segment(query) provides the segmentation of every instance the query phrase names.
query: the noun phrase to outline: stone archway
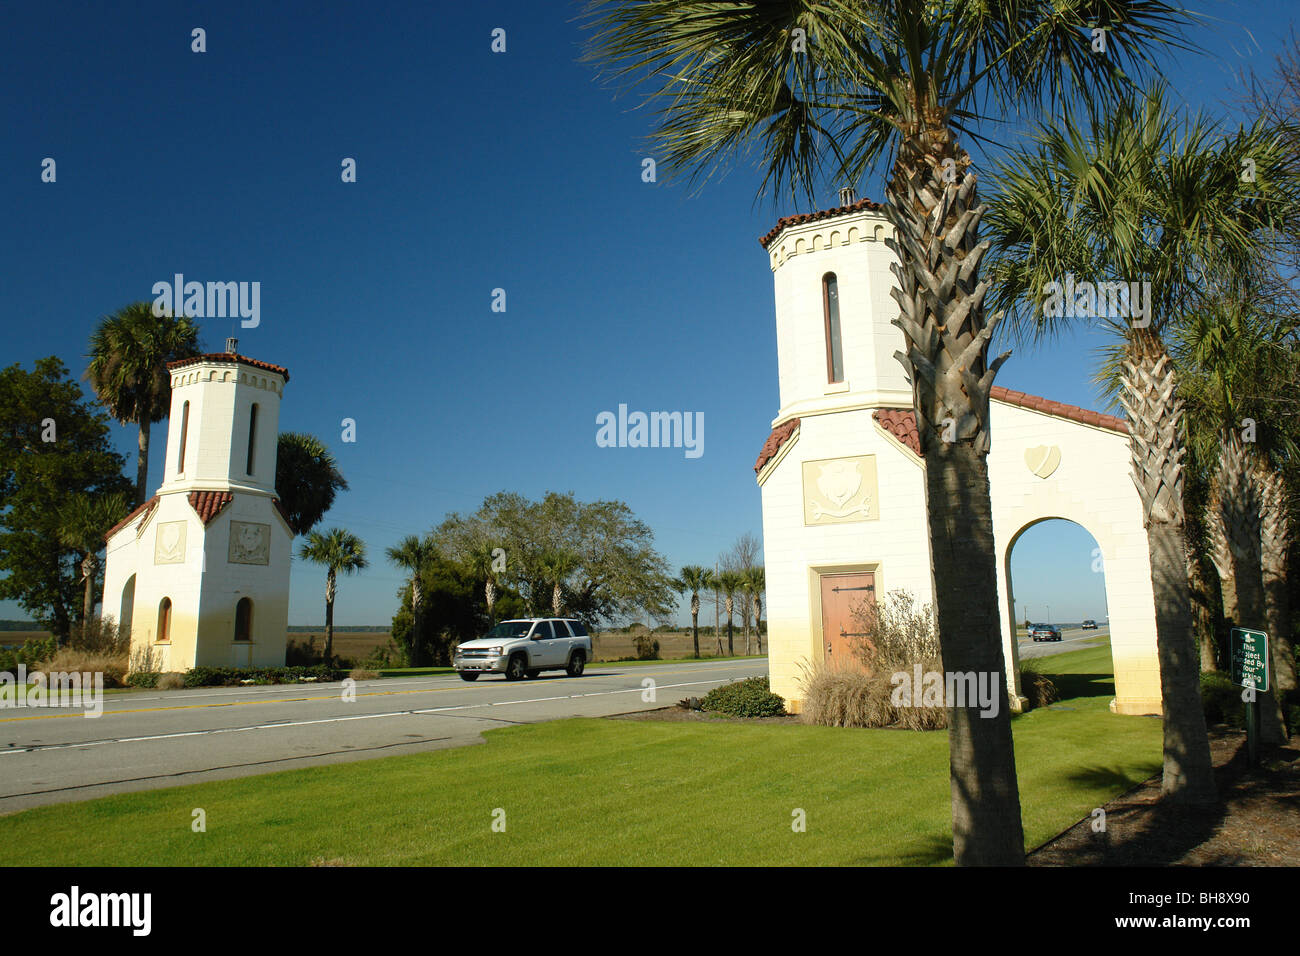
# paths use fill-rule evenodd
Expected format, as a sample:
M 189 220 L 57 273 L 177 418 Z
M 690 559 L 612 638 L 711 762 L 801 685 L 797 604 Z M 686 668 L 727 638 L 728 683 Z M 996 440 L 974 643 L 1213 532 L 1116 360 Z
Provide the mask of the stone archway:
M 1027 532 L 1050 522 L 1063 522 L 1082 532 L 1088 538 L 1089 568 L 1092 573 L 1102 575 L 1102 595 L 1097 607 L 1091 609 L 1093 614 L 1081 614 L 1079 620 L 1091 617 L 1099 622 L 1104 616 L 1108 646 L 1110 630 L 1109 610 L 1111 575 L 1107 572 L 1101 548 L 1093 534 L 1083 524 L 1070 519 L 1048 516 L 1031 521 L 1017 531 L 1007 543 L 1004 554 L 1000 556 L 999 573 L 1006 582 L 1005 596 L 1006 604 L 1002 611 L 1004 619 L 1009 621 L 1010 633 L 1004 636 L 1008 667 L 1009 688 L 1013 687 L 1019 692 L 1020 643 L 1017 628 L 1025 617 L 1035 622 L 1057 624 L 1076 621 L 1058 603 L 1057 610 L 1064 613 L 1051 614 L 1048 602 L 1033 605 L 1039 613 L 1029 614 L 1024 594 L 1016 590 L 1017 580 L 1013 568 L 1013 559 L 1018 545 Z M 1067 631 L 1067 640 L 1079 641 L 1084 635 L 1080 634 L 1071 635 Z M 1131 622 L 1126 621 L 1121 625 L 1125 633 L 1131 631 Z M 1024 569 L 1024 554 L 1021 558 L 1022 584 Z M 1114 652 L 1111 648 L 1111 664 L 1114 671 Z M 1077 580 L 1076 575 L 1071 575 L 1071 581 Z
M 1012 509 L 994 509 L 999 598 L 1009 691 L 1020 697 L 1018 645 L 1010 563 L 1015 544 L 1026 530 L 1047 520 L 1062 519 L 1080 527 L 1094 539 L 1105 580 L 1105 590 L 1115 682 L 1115 698 L 1110 709 L 1119 714 L 1160 714 L 1161 692 L 1149 555 L 1145 533 L 1140 523 L 1112 523 L 1101 519 L 1094 504 L 1064 494 L 1061 486 L 1044 484 Z

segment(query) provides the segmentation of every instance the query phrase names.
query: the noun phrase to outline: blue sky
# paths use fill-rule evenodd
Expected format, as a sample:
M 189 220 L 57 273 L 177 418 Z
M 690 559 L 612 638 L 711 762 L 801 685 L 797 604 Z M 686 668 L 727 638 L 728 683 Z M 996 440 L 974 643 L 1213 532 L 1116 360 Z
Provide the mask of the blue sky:
M 683 185 L 641 182 L 651 116 L 635 96 L 616 97 L 579 58 L 583 40 L 574 3 L 482 1 L 471 4 L 253 3 L 11 4 L 0 22 L 0 163 L 5 273 L 0 363 L 58 354 L 78 377 L 95 321 L 180 271 L 192 279 L 260 281 L 262 324 L 237 331 L 227 319 L 204 322 L 204 345 L 216 351 L 233 331 L 245 354 L 290 368 L 280 428 L 315 433 L 331 445 L 350 484 L 322 525 L 343 525 L 367 540 L 373 569 L 340 585 L 338 624 L 388 623 L 402 578 L 383 558 L 383 548 L 505 488 L 536 498 L 551 489 L 625 501 L 652 529 L 671 564 L 710 563 L 742 533 L 761 534 L 760 498 L 751 467 L 778 406 L 772 277 L 758 239 L 779 216 L 806 209 L 754 197 L 760 175 L 743 165 L 694 193 Z M 1239 102 L 1243 69 L 1267 71 L 1294 14 L 1287 3 L 1193 4 L 1216 21 L 1194 34 L 1206 55 L 1181 55 L 1168 67 L 1173 89 L 1189 103 L 1219 112 Z M 1032 605 L 1051 603 L 1059 621 L 1102 615 L 1099 580 L 1088 572 L 1093 544 L 1087 534 L 1055 521 L 1026 532 L 1013 555 L 1016 596 Z M 1082 333 L 1043 347 L 1019 349 L 999 375 L 999 385 L 1099 408 L 1091 378 L 1097 339 Z M 703 412 L 704 455 L 688 460 L 680 449 L 605 449 L 595 444 L 595 415 L 624 403 L 631 409 Z M 294 562 L 290 624 L 323 621 L 323 572 Z M 114 427 L 114 439 L 134 475 L 135 428 Z M 44 157 L 57 160 L 57 184 L 39 182 Z M 344 157 L 357 159 L 357 183 L 339 181 Z M 339 441 L 344 417 L 357 420 L 356 444 Z M 491 53 L 491 30 L 506 29 L 507 53 Z M 151 486 L 162 477 L 162 440 L 151 457 Z M 192 28 L 207 32 L 207 53 L 190 52 Z M 858 185 L 860 194 L 880 198 L 880 176 Z M 506 312 L 490 311 L 495 288 L 506 289 Z M 23 617 L 16 605 L 0 601 L 0 617 Z

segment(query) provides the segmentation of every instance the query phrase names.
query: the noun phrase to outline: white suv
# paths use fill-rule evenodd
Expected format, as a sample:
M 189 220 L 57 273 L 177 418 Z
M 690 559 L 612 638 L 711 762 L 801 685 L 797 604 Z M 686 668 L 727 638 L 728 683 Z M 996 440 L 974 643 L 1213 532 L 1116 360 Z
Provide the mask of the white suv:
M 483 673 L 504 673 L 507 680 L 536 677 L 543 670 L 564 669 L 571 676 L 580 676 L 592 654 L 592 641 L 587 629 L 579 620 L 571 618 L 531 618 L 504 621 L 498 624 L 483 638 L 461 644 L 456 648 L 453 665 L 463 680 L 474 681 Z

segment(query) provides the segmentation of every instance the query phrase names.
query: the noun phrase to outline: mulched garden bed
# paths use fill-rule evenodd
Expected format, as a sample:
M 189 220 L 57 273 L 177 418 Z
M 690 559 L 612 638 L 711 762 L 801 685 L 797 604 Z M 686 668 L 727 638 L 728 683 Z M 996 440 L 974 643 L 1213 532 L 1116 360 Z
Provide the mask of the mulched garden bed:
M 1261 749 L 1261 769 L 1249 771 L 1245 732 L 1217 727 L 1211 735 L 1211 748 L 1222 805 L 1211 809 L 1182 808 L 1160 803 L 1160 775 L 1104 805 L 1107 830 L 1093 833 L 1091 815 L 1028 855 L 1027 864 L 1039 866 L 1300 866 L 1300 746 Z

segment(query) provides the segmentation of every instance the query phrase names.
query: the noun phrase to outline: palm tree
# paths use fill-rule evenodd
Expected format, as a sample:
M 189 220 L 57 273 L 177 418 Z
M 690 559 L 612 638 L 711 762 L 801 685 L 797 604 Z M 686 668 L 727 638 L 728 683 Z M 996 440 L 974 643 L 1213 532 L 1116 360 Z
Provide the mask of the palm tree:
M 105 548 L 105 533 L 127 515 L 127 499 L 121 494 L 97 495 L 82 493 L 73 497 L 59 513 L 59 539 L 62 544 L 80 555 L 80 568 L 84 589 L 83 607 L 81 619 L 83 623 L 92 619 L 95 605 L 94 585 L 98 567 L 98 554 Z
M 100 320 L 90 340 L 90 361 L 86 374 L 100 401 L 120 424 L 135 424 L 139 426 L 136 490 L 136 507 L 146 501 L 150 427 L 168 414 L 171 396 L 170 374 L 167 363 L 199 355 L 198 326 L 187 316 L 155 315 L 150 302 L 135 302 Z
M 1250 279 L 1238 294 L 1217 297 L 1179 324 L 1172 348 L 1181 372 L 1187 406 L 1187 433 L 1193 459 L 1214 460 L 1213 512 L 1210 516 L 1227 625 L 1266 629 L 1285 620 L 1270 621 L 1266 595 L 1263 546 L 1267 542 L 1274 551 L 1269 566 L 1285 570 L 1285 510 L 1281 510 L 1282 524 L 1275 517 L 1264 527 L 1265 499 L 1275 502 L 1284 482 L 1273 461 L 1294 458 L 1300 433 L 1294 416 L 1278 406 L 1300 387 L 1300 366 L 1295 345 L 1300 329 L 1288 303 L 1272 303 Z M 1295 667 L 1289 631 L 1270 632 L 1272 648 L 1281 654 L 1282 669 L 1275 690 L 1260 692 L 1261 729 L 1266 742 L 1284 743 L 1287 731 L 1281 703 L 1283 693 L 1292 686 Z M 1280 515 L 1274 505 L 1269 516 Z
M 712 570 L 699 566 L 688 565 L 681 568 L 678 579 L 675 583 L 675 589 L 680 593 L 690 592 L 691 596 L 690 604 L 694 645 L 694 656 L 697 660 L 700 656 L 698 621 L 700 606 L 699 591 L 711 589 L 714 583 Z
M 474 574 L 484 580 L 484 592 L 487 615 L 490 622 L 494 622 L 494 607 L 500 593 L 501 578 L 497 569 L 498 550 L 485 542 L 480 542 L 469 549 L 467 553 L 467 561 Z
M 766 588 L 764 567 L 758 565 L 747 567 L 742 573 L 743 585 L 750 598 L 753 612 L 755 637 L 757 641 L 758 653 L 762 653 L 761 633 L 759 629 L 759 623 L 761 619 L 762 601 L 762 595 Z M 750 653 L 750 648 L 747 641 L 746 654 Z
M 560 616 L 563 606 L 564 587 L 569 578 L 579 568 L 579 561 L 576 555 L 568 551 L 552 550 L 543 553 L 536 563 L 545 583 L 551 585 L 551 611 L 554 616 Z
M 1152 66 L 1149 52 L 1176 40 L 1186 16 L 1162 0 L 1117 0 L 1106 5 L 1106 56 L 1092 52 L 1093 4 L 1041 0 L 791 0 L 787 2 L 720 4 L 712 0 L 596 0 L 589 8 L 594 33 L 589 57 L 607 62 L 617 81 L 650 85 L 662 104 L 653 140 L 669 172 L 693 170 L 697 179 L 757 144 L 765 172 L 759 191 L 811 195 L 826 175 L 854 185 L 879 164 L 889 164 L 885 211 L 895 229 L 893 269 L 905 347 L 899 355 L 912 380 L 917 425 L 926 462 L 927 508 L 943 665 L 948 672 L 1004 673 L 987 468 L 989 391 L 1006 354 L 989 360 L 988 347 L 1000 317 L 982 308 L 989 284 L 978 275 L 985 250 L 978 231 L 986 207 L 979 202 L 971 159 L 957 137 L 976 138 L 983 107 L 1032 108 L 1118 88 Z M 974 710 L 950 708 L 949 731 L 955 857 L 958 864 L 1023 864 L 1024 845 L 1008 706 L 994 718 L 979 718 Z
M 716 582 L 724 597 L 727 620 L 727 654 L 734 657 L 733 628 L 733 614 L 735 607 L 735 596 L 743 587 L 743 579 L 740 572 L 732 570 L 723 570 L 717 577 Z
M 1083 128 L 1070 119 L 1037 132 L 1035 146 L 1017 151 L 998 168 L 1002 191 L 989 222 L 995 256 L 995 307 L 1017 309 L 1017 330 L 1040 339 L 1075 321 L 1061 300 L 1061 285 L 1073 274 L 1091 282 L 1150 283 L 1133 289 L 1147 300 L 1143 315 L 1133 314 L 1123 299 L 1103 316 L 1078 316 L 1086 322 L 1099 322 L 1109 334 L 1108 358 L 1098 380 L 1115 383 L 1128 419 L 1134 480 L 1142 504 L 1150 551 L 1164 720 L 1163 794 L 1176 801 L 1211 804 L 1217 797 L 1199 690 L 1199 661 L 1191 635 L 1191 613 L 1184 534 L 1182 405 L 1176 371 L 1163 334 L 1198 307 L 1212 269 L 1239 276 L 1261 252 L 1288 174 L 1278 135 L 1260 123 L 1224 138 L 1212 124 L 1198 117 L 1181 122 L 1165 107 L 1163 91 L 1109 103 Z M 1256 163 L 1258 181 L 1245 183 L 1241 175 L 1243 157 Z
M 411 666 L 421 666 L 425 663 L 424 646 L 424 633 L 422 629 L 422 573 L 439 553 L 428 535 L 423 539 L 412 534 L 401 539 L 397 545 L 386 548 L 386 554 L 390 562 L 410 572 L 410 582 L 413 619 L 413 634 L 411 642 Z
M 326 637 L 324 655 L 326 661 L 332 661 L 333 625 L 333 613 L 336 594 L 336 579 L 339 572 L 350 575 L 368 567 L 363 541 L 346 529 L 334 528 L 323 533 L 314 531 L 310 532 L 300 548 L 300 557 L 308 561 L 325 566 L 327 570 L 325 597 L 326 601 Z
M 327 446 L 315 436 L 302 433 L 281 433 L 277 440 L 277 451 L 275 487 L 282 506 L 289 517 L 288 522 L 295 535 L 304 535 L 316 525 L 332 505 L 338 491 L 348 489 L 348 484 L 339 471 L 334 457 Z
M 1287 556 L 1292 543 L 1293 530 L 1290 518 L 1292 505 L 1288 498 L 1287 484 L 1282 473 L 1275 469 L 1266 473 L 1261 480 L 1262 560 L 1267 613 L 1267 632 L 1270 636 L 1271 661 L 1277 697 L 1286 703 L 1294 704 L 1298 688 L 1296 656 L 1291 638 L 1293 632 L 1287 573 Z M 1300 728 L 1291 726 L 1291 734 L 1300 733 Z

